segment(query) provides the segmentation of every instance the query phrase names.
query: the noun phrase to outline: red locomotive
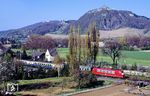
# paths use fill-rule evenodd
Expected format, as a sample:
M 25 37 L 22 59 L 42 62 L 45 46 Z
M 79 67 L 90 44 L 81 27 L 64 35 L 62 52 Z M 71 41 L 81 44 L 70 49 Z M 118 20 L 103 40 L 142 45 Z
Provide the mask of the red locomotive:
M 112 77 L 121 78 L 125 78 L 129 76 L 141 76 L 150 77 L 150 73 L 146 72 L 135 71 L 129 70 L 124 70 L 116 69 L 106 68 L 94 67 L 88 66 L 80 65 L 80 70 L 83 72 L 92 72 L 92 74 L 101 76 Z
M 115 70 L 116 69 L 106 68 L 99 68 L 96 67 L 92 68 L 92 74 L 97 75 L 105 76 L 110 77 L 124 78 L 124 74 L 122 70 L 117 69 Z

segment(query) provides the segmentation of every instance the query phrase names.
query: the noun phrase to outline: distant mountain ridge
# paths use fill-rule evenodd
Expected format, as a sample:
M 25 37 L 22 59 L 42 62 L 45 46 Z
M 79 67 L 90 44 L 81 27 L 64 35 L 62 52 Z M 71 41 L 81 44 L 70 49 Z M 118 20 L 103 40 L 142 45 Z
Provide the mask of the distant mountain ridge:
M 100 30 L 112 30 L 122 28 L 128 27 L 131 28 L 144 29 L 148 29 L 149 31 L 150 27 L 150 18 L 145 17 L 143 16 L 139 16 L 135 14 L 130 11 L 118 10 L 114 10 L 107 7 L 103 8 L 102 8 L 91 10 L 86 13 L 75 22 L 75 25 L 78 25 L 79 24 L 83 32 L 87 31 L 87 29 L 90 23 L 95 22 L 96 24 L 97 29 Z
M 60 21 L 54 20 L 56 21 L 41 22 L 34 24 L 21 28 L 12 30 L 4 31 L 0 31 L 0 37 L 6 37 L 17 38 L 24 39 L 22 38 L 27 38 L 27 36 L 33 34 L 37 34 L 44 35 L 49 33 L 52 34 L 68 34 L 70 26 L 72 25 L 76 26 L 80 25 L 81 30 L 82 34 L 85 34 L 89 25 L 94 22 L 96 23 L 96 27 L 98 30 L 102 30 L 107 31 L 115 30 L 123 28 L 131 28 L 143 30 L 142 33 L 150 35 L 150 18 L 143 16 L 136 15 L 136 14 L 130 11 L 118 10 L 114 10 L 107 7 L 103 7 L 103 8 L 94 9 L 89 11 L 82 16 L 77 20 Z
M 0 37 L 7 37 L 14 38 L 18 38 L 22 39 L 20 38 L 25 38 L 30 35 L 33 34 L 38 34 L 43 35 L 49 33 L 59 34 L 63 34 L 64 27 L 65 29 L 67 25 L 68 26 L 70 23 L 74 22 L 74 20 L 66 21 L 60 21 L 54 20 L 56 21 L 41 22 L 37 23 L 24 27 L 17 29 L 10 30 L 4 31 L 0 31 Z

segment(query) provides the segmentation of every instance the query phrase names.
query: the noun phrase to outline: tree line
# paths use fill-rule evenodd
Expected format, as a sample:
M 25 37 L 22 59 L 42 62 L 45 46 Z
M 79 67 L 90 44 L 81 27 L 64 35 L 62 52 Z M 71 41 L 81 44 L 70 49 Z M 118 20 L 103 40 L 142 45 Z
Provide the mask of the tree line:
M 143 50 L 149 50 L 150 48 L 150 37 L 146 36 L 127 36 L 123 37 L 117 38 L 118 43 L 122 46 L 123 50 L 134 50 L 134 48 L 139 48 Z
M 57 47 L 68 47 L 68 39 L 66 38 L 52 38 L 51 36 L 47 36 L 35 35 L 31 35 L 27 40 L 24 46 L 26 49 L 49 49 Z

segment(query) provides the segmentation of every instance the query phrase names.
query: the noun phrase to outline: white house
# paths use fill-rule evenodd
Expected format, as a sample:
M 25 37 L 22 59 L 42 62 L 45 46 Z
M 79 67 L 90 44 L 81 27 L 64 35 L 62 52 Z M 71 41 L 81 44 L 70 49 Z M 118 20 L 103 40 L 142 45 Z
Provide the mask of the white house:
M 105 43 L 103 42 L 99 42 L 99 47 L 101 48 L 105 46 Z
M 55 56 L 58 54 L 56 49 L 55 48 L 53 49 L 47 49 L 46 54 L 45 52 L 45 57 L 46 61 L 50 62 L 54 61 Z

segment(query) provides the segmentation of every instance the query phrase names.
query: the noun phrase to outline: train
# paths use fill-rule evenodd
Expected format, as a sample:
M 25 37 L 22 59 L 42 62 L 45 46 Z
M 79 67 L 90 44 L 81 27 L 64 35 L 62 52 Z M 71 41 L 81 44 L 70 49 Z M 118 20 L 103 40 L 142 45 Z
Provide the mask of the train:
M 109 77 L 120 78 L 124 78 L 124 74 L 122 70 L 117 69 L 105 68 L 99 68 L 95 67 L 93 68 L 92 69 L 92 74 L 97 75 L 105 76 Z
M 150 77 L 150 73 L 146 72 L 135 71 L 127 70 L 116 69 L 108 68 L 93 67 L 87 66 L 80 66 L 80 70 L 83 71 L 88 71 L 92 73 L 93 75 L 102 76 L 109 77 L 120 78 L 124 78 L 130 75 L 131 76 L 141 76 Z

